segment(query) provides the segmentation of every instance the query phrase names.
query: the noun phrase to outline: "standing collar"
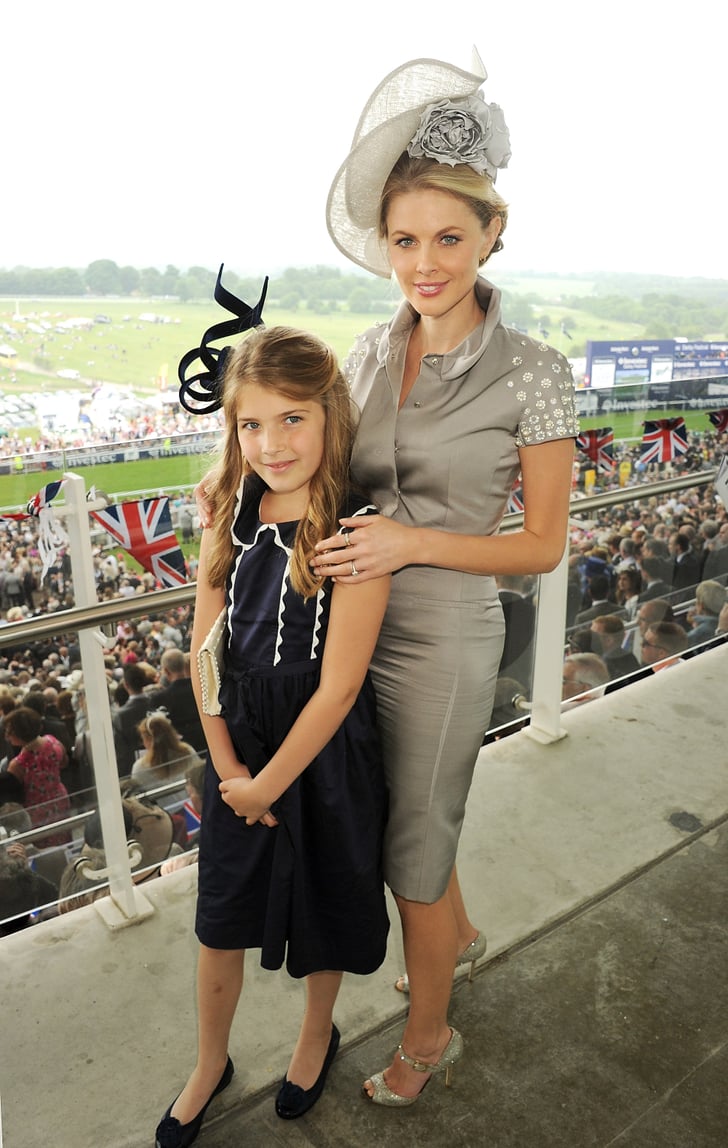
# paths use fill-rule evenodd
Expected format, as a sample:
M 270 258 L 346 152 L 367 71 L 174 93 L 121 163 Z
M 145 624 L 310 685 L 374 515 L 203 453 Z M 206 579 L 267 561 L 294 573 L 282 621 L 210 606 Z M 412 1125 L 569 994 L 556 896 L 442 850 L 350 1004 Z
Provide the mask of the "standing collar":
M 441 357 L 442 368 L 440 376 L 444 379 L 454 379 L 468 372 L 483 355 L 501 318 L 501 290 L 479 275 L 475 284 L 476 297 L 485 314 L 484 322 L 480 324 L 459 344 Z M 407 341 L 418 318 L 418 313 L 407 300 L 403 300 L 389 325 L 384 329 L 377 346 L 377 360 L 380 365 L 384 365 L 391 354 L 400 350 Z

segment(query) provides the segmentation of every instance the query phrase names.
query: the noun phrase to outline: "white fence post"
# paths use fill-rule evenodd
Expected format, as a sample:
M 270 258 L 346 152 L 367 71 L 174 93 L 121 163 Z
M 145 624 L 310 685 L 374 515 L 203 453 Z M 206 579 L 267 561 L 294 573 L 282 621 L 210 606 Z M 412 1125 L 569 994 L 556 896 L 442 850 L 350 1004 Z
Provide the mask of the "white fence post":
M 109 911 L 108 898 L 96 902 L 98 909 L 112 927 L 137 921 L 154 911 L 148 901 L 133 884 L 120 795 L 109 700 L 103 653 L 104 637 L 100 629 L 85 627 L 78 630 L 95 778 L 111 896 L 114 905 L 123 916 L 119 918 Z M 69 542 L 75 601 L 76 606 L 87 607 L 97 603 L 88 509 L 98 509 L 106 503 L 87 503 L 84 479 L 78 475 L 67 472 L 64 476 L 65 508 L 59 508 L 58 515 L 63 518 Z
M 567 736 L 560 723 L 562 685 L 569 551 L 566 545 L 559 565 L 551 572 L 540 577 L 534 644 L 534 662 L 532 688 L 531 720 L 525 731 L 532 738 L 544 744 L 550 743 Z

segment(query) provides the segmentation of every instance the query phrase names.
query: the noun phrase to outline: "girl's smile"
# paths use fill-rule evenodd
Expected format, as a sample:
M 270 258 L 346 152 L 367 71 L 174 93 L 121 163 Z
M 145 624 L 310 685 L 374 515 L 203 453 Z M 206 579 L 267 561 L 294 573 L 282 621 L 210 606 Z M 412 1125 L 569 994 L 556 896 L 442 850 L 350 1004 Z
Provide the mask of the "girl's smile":
M 321 465 L 324 445 L 325 411 L 320 402 L 298 400 L 288 395 L 247 382 L 241 389 L 237 410 L 237 435 L 242 454 L 249 467 L 266 483 L 275 502 L 275 515 L 283 511 L 292 518 L 302 515 L 308 503 L 310 481 Z

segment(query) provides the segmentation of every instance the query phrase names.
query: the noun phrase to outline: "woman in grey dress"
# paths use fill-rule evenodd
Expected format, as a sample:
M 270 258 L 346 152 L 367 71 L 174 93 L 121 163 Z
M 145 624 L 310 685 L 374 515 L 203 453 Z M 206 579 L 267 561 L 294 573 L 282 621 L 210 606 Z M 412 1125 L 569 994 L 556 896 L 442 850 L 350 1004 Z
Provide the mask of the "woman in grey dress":
M 337 246 L 357 264 L 386 277 L 394 273 L 405 298 L 391 322 L 364 333 L 347 361 L 353 395 L 361 411 L 352 473 L 383 511 L 369 520 L 341 520 L 349 532 L 325 539 L 316 547 L 315 572 L 346 582 L 394 573 L 391 597 L 372 666 L 390 795 L 390 812 L 385 844 L 385 877 L 395 897 L 402 921 L 407 976 L 398 987 L 409 990 L 411 1005 L 405 1031 L 392 1063 L 363 1085 L 373 1102 L 395 1106 L 413 1103 L 432 1074 L 449 1071 L 462 1052 L 462 1039 L 447 1021 L 454 966 L 482 956 L 486 941 L 467 916 L 457 879 L 455 857 L 474 765 L 489 720 L 503 639 L 503 620 L 493 575 L 544 572 L 557 566 L 565 546 L 575 423 L 570 367 L 557 351 L 501 324 L 499 290 L 479 275 L 479 269 L 500 246 L 508 212 L 492 181 L 510 157 L 508 135 L 500 107 L 486 104 L 477 91 L 486 75 L 478 57 L 469 73 L 435 60 L 417 60 L 397 68 L 378 86 L 363 111 L 349 155 L 334 179 L 327 208 L 328 227 Z M 519 473 L 522 477 L 525 519 L 521 531 L 498 535 L 498 526 Z

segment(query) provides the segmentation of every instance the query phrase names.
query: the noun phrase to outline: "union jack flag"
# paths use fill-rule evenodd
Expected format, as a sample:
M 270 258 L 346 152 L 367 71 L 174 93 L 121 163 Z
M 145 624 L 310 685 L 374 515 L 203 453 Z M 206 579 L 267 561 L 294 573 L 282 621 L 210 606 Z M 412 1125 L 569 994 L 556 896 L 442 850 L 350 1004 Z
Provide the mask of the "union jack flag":
M 194 807 L 191 800 L 187 799 L 184 803 L 182 811 L 185 821 L 185 826 L 188 834 L 193 833 L 200 829 L 201 821 L 201 815 Z
M 0 517 L 20 521 L 32 517 L 40 517 L 40 511 L 47 508 L 63 485 L 63 480 L 48 485 L 30 499 L 26 505 L 26 511 L 10 512 L 3 512 Z
M 509 497 L 506 509 L 506 513 L 512 513 L 523 512 L 524 508 L 522 484 L 522 479 L 519 474 L 512 487 Z
M 590 458 L 595 465 L 608 472 L 614 471 L 615 463 L 613 454 L 614 448 L 614 436 L 612 426 L 603 428 L 583 431 L 576 437 L 576 443 L 579 449 Z
M 644 431 L 642 439 L 640 461 L 645 464 L 656 462 L 661 463 L 670 461 L 688 450 L 687 431 L 684 418 L 678 418 L 647 421 L 643 423 Z
M 722 409 L 708 412 L 708 418 L 715 428 L 717 434 L 721 434 L 728 431 L 728 407 Z
M 29 516 L 38 517 L 41 511 L 47 508 L 58 493 L 63 485 L 63 480 L 59 480 L 51 483 L 42 488 L 39 492 L 30 499 L 27 505 L 27 512 Z
M 37 541 L 38 553 L 41 559 L 41 568 L 40 581 L 43 582 L 47 573 L 56 561 L 60 548 L 69 545 L 69 539 L 65 530 L 56 520 L 51 503 L 64 485 L 64 480 L 58 480 L 46 485 L 28 501 L 25 514 L 13 514 L 6 516 L 19 520 L 30 516 L 38 520 L 38 532 Z
M 132 555 L 144 569 L 152 573 L 163 586 L 172 587 L 185 585 L 187 581 L 183 555 L 172 525 L 168 497 L 160 497 L 112 505 L 104 509 L 90 512 L 92 518 L 105 528 L 115 541 Z

